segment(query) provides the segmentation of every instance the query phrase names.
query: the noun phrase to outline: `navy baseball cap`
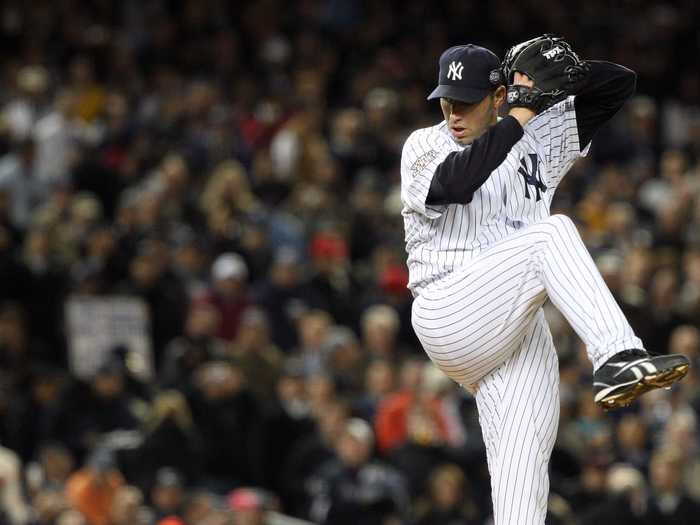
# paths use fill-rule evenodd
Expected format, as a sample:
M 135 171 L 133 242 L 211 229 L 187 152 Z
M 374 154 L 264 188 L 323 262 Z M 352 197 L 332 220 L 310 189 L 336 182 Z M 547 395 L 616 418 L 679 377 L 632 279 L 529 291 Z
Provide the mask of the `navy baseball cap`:
M 500 68 L 500 61 L 496 55 L 488 49 L 472 44 L 450 47 L 442 53 L 439 62 L 439 84 L 427 98 L 429 100 L 443 97 L 457 100 L 468 103 L 472 103 L 480 101 L 497 86 L 502 84 Z

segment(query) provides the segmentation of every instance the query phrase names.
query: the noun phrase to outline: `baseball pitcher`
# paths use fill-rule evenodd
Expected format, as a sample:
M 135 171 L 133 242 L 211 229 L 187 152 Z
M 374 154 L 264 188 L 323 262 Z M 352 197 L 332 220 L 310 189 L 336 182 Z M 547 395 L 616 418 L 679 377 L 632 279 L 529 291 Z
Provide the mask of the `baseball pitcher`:
M 492 484 L 495 525 L 544 524 L 549 490 L 548 467 L 559 420 L 558 364 L 553 341 L 541 307 L 548 298 L 559 309 L 584 342 L 594 370 L 593 391 L 596 403 L 606 409 L 625 406 L 650 389 L 668 386 L 685 376 L 690 363 L 681 355 L 651 356 L 645 351 L 601 277 L 573 222 L 565 215 L 549 215 L 555 189 L 575 161 L 587 153 L 596 131 L 620 109 L 635 90 L 636 75 L 629 68 L 607 62 L 581 60 L 566 41 L 549 34 L 518 44 L 508 51 L 502 64 L 491 51 L 472 44 L 448 48 L 439 59 L 439 84 L 427 99 L 439 99 L 444 119 L 437 125 L 412 132 L 403 148 L 401 164 L 403 212 L 410 278 L 409 287 L 414 296 L 412 319 L 414 330 L 431 360 L 455 381 L 475 392 Z M 499 108 L 507 102 L 508 116 L 498 119 Z

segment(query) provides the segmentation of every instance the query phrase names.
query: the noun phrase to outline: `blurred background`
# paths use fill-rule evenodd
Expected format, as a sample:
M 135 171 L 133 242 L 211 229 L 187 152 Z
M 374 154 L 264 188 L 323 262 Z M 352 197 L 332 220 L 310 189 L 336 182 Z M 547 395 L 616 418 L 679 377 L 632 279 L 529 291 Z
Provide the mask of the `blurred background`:
M 554 0 L 491 1 L 215 0 L 4 0 L 0 6 L 0 450 L 0 525 L 261 525 L 265 524 L 476 525 L 491 523 L 488 472 L 473 398 L 428 364 L 412 333 L 399 192 L 401 144 L 412 130 L 439 122 L 439 106 L 424 100 L 436 81 L 438 55 L 451 45 L 473 41 L 501 54 L 512 44 L 546 31 L 566 36 L 583 57 L 621 62 L 638 72 L 638 94 L 594 140 L 592 154 L 575 165 L 559 189 L 553 210 L 572 216 L 624 311 L 652 353 L 681 352 L 696 364 L 675 389 L 651 393 L 630 409 L 604 415 L 592 402 L 590 367 L 579 339 L 556 311 L 546 308 L 560 357 L 562 410 L 559 436 L 551 464 L 550 524 L 697 523 L 700 474 L 698 447 L 700 320 L 700 4 L 693 0 L 660 2 L 587 0 L 572 7 Z

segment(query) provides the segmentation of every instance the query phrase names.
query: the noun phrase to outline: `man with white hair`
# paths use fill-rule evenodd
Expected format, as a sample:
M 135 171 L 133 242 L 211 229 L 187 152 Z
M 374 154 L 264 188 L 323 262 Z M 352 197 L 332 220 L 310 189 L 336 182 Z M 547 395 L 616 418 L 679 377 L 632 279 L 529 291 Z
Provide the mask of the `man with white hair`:
M 363 345 L 366 350 L 371 356 L 385 358 L 394 360 L 399 352 L 399 348 L 397 348 L 397 340 L 400 327 L 400 320 L 398 314 L 395 309 L 387 305 L 379 304 L 370 307 L 366 309 L 361 318 L 361 328 Z
M 632 466 L 622 463 L 618 463 L 611 466 L 608 470 L 605 483 L 607 491 L 607 497 L 588 512 L 581 517 L 580 525 L 629 525 L 648 522 L 642 521 L 647 507 L 647 497 L 646 482 L 641 472 Z

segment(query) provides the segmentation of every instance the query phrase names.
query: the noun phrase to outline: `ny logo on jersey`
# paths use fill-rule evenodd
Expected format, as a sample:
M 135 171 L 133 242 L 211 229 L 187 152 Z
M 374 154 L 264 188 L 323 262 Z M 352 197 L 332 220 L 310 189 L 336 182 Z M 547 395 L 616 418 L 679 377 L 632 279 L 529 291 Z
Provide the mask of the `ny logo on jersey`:
M 539 163 L 537 154 L 528 154 L 530 161 L 530 166 L 528 166 L 525 157 L 521 158 L 518 174 L 523 176 L 525 184 L 525 197 L 531 199 L 528 186 L 532 186 L 535 188 L 536 200 L 540 202 L 541 198 L 540 192 L 546 192 L 547 188 L 541 178 L 539 171 Z
M 556 46 L 548 51 L 544 51 L 543 54 L 547 59 L 551 59 L 555 57 L 559 54 L 563 52 L 562 48 L 558 46 Z
M 452 61 L 450 64 L 448 69 L 447 78 L 453 80 L 453 81 L 458 80 L 462 80 L 462 74 L 464 67 L 461 62 Z

